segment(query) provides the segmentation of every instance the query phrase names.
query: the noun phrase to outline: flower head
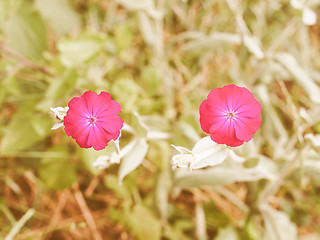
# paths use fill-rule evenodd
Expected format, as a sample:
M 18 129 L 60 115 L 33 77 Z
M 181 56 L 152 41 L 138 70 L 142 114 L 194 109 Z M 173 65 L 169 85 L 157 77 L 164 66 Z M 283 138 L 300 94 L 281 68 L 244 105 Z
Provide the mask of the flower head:
M 67 135 L 75 139 L 81 148 L 88 148 L 92 147 L 96 150 L 103 150 L 111 139 L 115 140 L 119 137 L 121 129 L 123 125 L 123 120 L 118 115 L 121 111 L 121 107 L 116 101 L 112 100 L 110 94 L 103 91 L 98 95 L 94 92 L 90 91 L 86 91 L 81 97 L 75 97 L 68 103 L 69 109 L 66 116 L 64 118 L 64 124 Z
M 201 127 L 205 132 L 210 134 L 211 139 L 217 143 L 221 144 L 225 144 L 232 147 L 241 146 L 243 142 L 247 142 L 251 140 L 254 134 L 258 129 L 261 123 L 260 112 L 261 114 L 261 105 L 254 97 L 249 90 L 243 87 L 239 87 L 234 85 L 228 85 L 222 88 L 216 88 L 210 92 L 207 99 L 203 101 L 200 107 L 200 121 Z

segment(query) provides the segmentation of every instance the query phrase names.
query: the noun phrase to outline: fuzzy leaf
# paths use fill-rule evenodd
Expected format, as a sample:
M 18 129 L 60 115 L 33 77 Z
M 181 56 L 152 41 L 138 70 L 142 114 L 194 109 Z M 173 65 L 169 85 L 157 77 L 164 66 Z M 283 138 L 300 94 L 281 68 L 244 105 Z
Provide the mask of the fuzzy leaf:
M 229 184 L 235 182 L 239 182 L 256 181 L 260 179 L 267 179 L 268 175 L 263 171 L 259 168 L 251 168 L 249 169 L 237 167 L 232 167 L 220 166 L 222 167 L 217 167 L 209 169 L 190 172 L 190 171 L 183 169 L 177 169 L 175 177 L 175 184 L 182 187 L 197 187 L 207 185 L 215 186 Z
M 148 149 L 148 145 L 145 140 L 146 139 L 139 139 L 135 145 L 132 149 L 124 158 L 121 162 L 120 164 L 119 175 L 119 183 L 120 181 L 121 183 L 125 176 L 137 168 L 141 163 L 146 155 Z
M 296 240 L 297 238 L 297 229 L 295 225 L 291 222 L 289 216 L 284 212 L 275 210 L 271 206 L 267 205 L 259 206 L 262 213 L 264 219 L 265 229 L 265 233 L 263 239 L 264 240 L 271 240 L 269 239 L 276 240 Z

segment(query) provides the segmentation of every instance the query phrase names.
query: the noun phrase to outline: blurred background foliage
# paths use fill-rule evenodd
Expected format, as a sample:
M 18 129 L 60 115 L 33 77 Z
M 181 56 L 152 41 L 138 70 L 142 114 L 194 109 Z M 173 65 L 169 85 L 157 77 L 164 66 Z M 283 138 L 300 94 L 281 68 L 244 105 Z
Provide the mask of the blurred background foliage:
M 261 1 L 255 0 L 134 0 L 0 0 L 0 155 L 0 239 L 152 239 L 279 240 L 320 240 L 320 155 L 320 92 L 319 21 L 310 26 L 304 24 L 303 17 L 306 7 L 319 14 L 319 0 L 301 1 L 303 8 L 294 8 L 294 1 L 280 0 Z M 190 172 L 171 170 L 170 160 L 175 151 L 170 144 L 191 148 L 204 135 L 199 125 L 199 106 L 211 89 L 232 83 L 248 87 L 262 104 L 262 125 L 252 141 L 234 151 L 246 162 L 234 164 L 230 156 L 217 172 L 212 168 Z M 108 149 L 97 152 L 91 149 L 80 149 L 72 139 L 67 137 L 63 129 L 50 130 L 55 121 L 49 116 L 49 107 L 66 106 L 71 97 L 80 96 L 85 90 L 108 91 L 122 106 L 121 118 L 138 131 L 133 134 L 125 133 L 119 142 L 122 148 L 136 135 L 145 140 L 139 142 L 133 155 L 123 162 L 139 165 L 133 172 L 122 170 L 123 184 L 118 181 L 119 165 L 113 165 L 102 171 L 91 166 L 97 157 L 106 154 Z M 154 140 L 146 138 L 150 129 L 170 133 L 170 139 Z M 257 167 L 265 169 L 273 176 L 267 180 L 255 175 Z M 126 166 L 133 169 L 137 166 Z

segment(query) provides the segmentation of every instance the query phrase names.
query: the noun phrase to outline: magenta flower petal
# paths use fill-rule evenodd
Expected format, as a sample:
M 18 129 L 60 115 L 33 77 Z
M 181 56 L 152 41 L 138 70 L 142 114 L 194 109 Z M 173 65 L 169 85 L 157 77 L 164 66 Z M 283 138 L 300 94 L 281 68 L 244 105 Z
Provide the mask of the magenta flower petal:
M 88 91 L 83 94 L 83 97 L 86 103 L 87 107 L 88 110 L 90 114 L 95 115 L 100 111 L 102 110 L 109 109 L 109 105 L 111 104 L 111 98 L 110 94 L 106 92 L 102 92 L 98 95 L 94 92 Z
M 123 122 L 121 118 L 119 116 L 115 115 L 111 115 L 109 116 L 104 116 L 100 118 L 96 121 L 100 124 L 98 125 L 105 130 L 110 133 L 114 133 L 117 132 L 116 129 L 122 128 L 123 124 Z
M 200 107 L 200 124 L 202 129 L 207 133 L 209 133 L 212 140 L 220 144 L 225 144 L 234 147 L 242 145 L 243 143 L 251 140 L 254 134 L 258 129 L 261 123 L 260 112 L 261 114 L 261 104 L 257 101 L 249 90 L 243 87 L 239 87 L 234 85 L 228 85 L 222 88 L 216 88 L 210 92 L 207 99 L 203 101 Z
M 229 120 L 226 121 L 226 122 L 221 125 L 220 124 L 220 128 L 211 128 L 211 133 L 210 135 L 211 139 L 217 143 L 221 144 L 225 144 L 229 146 L 234 147 L 242 145 L 244 141 L 240 140 L 236 137 L 235 130 L 235 129 L 232 122 L 231 124 Z
M 253 135 L 258 129 L 261 123 L 261 120 L 260 116 L 256 118 L 247 118 L 239 117 L 235 123 L 237 127 L 236 136 L 237 138 L 247 142 L 251 140 Z
M 99 112 L 98 110 L 98 114 L 102 116 L 107 116 L 117 114 L 119 112 L 121 112 L 121 108 L 120 104 L 115 101 L 111 101 L 109 108 L 101 108 Z
M 101 92 L 99 95 L 91 91 L 87 91 L 80 97 L 75 97 L 68 103 L 69 109 L 66 116 L 64 118 L 64 124 L 67 135 L 75 139 L 81 148 L 88 148 L 92 147 L 96 150 L 103 150 L 111 139 L 115 140 L 119 137 L 121 128 L 123 127 L 123 120 L 118 115 L 121 111 L 121 107 L 116 101 L 112 100 L 110 94 L 106 92 Z
M 212 109 L 212 107 L 208 100 L 204 100 L 200 107 L 200 113 L 202 113 L 204 114 L 200 115 L 200 123 L 203 130 L 204 131 L 208 133 L 210 132 L 210 129 L 212 125 L 215 125 L 220 123 L 225 119 L 224 115 L 225 115 L 223 111 L 218 110 L 218 108 L 219 104 L 215 105 L 218 107 L 216 109 Z
M 85 117 L 89 115 L 89 112 L 85 102 L 83 98 L 79 97 L 74 97 L 76 98 L 71 99 L 68 105 L 72 105 L 73 107 L 71 111 L 75 114 L 79 116 L 81 116 Z M 70 111 L 70 108 L 69 109 Z

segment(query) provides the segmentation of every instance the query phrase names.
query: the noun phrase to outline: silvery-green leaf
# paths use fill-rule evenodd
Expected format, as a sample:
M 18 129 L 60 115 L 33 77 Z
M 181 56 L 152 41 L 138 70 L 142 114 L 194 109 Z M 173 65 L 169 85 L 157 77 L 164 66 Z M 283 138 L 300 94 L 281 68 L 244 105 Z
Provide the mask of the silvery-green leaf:
M 135 138 L 132 140 L 125 146 L 120 150 L 120 158 L 122 158 L 128 154 L 128 153 L 132 151 L 132 150 L 135 146 L 139 140 L 138 138 Z
M 162 140 L 169 139 L 171 136 L 171 134 L 165 132 L 155 131 L 148 131 L 147 134 L 146 138 L 149 140 Z
M 242 163 L 245 162 L 245 157 L 242 157 L 235 153 L 234 149 L 227 149 L 227 151 L 229 158 L 236 162 Z
M 258 59 L 262 59 L 264 56 L 264 54 L 261 48 L 261 44 L 255 36 L 244 35 L 244 44 L 248 49 L 249 52 L 253 53 L 256 57 Z
M 196 214 L 196 231 L 197 239 L 201 240 L 205 240 L 207 239 L 206 226 L 206 221 L 205 212 L 203 208 L 202 204 L 198 203 L 196 205 L 196 210 L 195 208 Z
M 173 170 L 174 169 L 178 168 L 176 167 L 183 168 L 188 168 L 192 165 L 190 164 L 195 161 L 195 158 L 192 152 L 188 149 L 183 147 L 172 145 L 170 146 L 174 147 L 180 154 L 173 155 L 171 162 Z
M 205 36 L 189 42 L 185 44 L 181 47 L 181 51 L 194 51 L 206 49 L 214 49 L 219 47 L 220 48 L 226 45 L 237 45 L 241 44 L 241 40 L 238 34 L 228 33 L 215 32 L 209 36 Z
M 162 219 L 166 221 L 168 217 L 169 211 L 169 206 L 168 199 L 169 193 L 171 190 L 172 180 L 169 171 L 161 171 L 157 177 L 155 195 L 155 201 L 161 215 Z
M 148 144 L 147 144 L 145 139 L 141 138 L 136 143 L 130 152 L 128 152 L 126 156 L 123 159 L 120 164 L 119 174 L 118 178 L 121 183 L 125 176 L 137 168 L 141 163 L 146 155 L 148 148 Z
M 191 168 L 193 169 L 197 169 L 209 166 L 212 166 L 217 165 L 223 162 L 226 158 L 227 154 L 227 150 L 225 145 L 215 143 L 209 136 L 204 138 L 197 142 L 192 151 L 195 157 L 195 161 L 191 163 Z
M 307 122 L 312 122 L 312 119 L 310 115 L 306 109 L 304 108 L 300 108 L 299 110 L 299 114 L 301 118 L 305 120 Z
M 269 179 L 267 172 L 260 168 L 250 168 L 248 169 L 237 166 L 230 167 L 228 166 L 220 166 L 212 168 L 203 170 L 199 170 L 191 172 L 185 169 L 176 169 L 175 174 L 174 181 L 176 185 L 183 187 L 196 187 L 208 185 L 214 186 L 221 185 L 229 184 L 235 182 L 239 182 L 256 181 L 262 179 Z
M 320 184 L 320 154 L 315 151 L 311 150 L 308 157 L 305 158 L 303 162 L 304 172 L 305 170 L 306 175 L 310 176 L 314 183 L 319 186 Z
M 173 170 L 174 169 L 178 168 L 176 167 L 183 168 L 190 168 L 191 171 L 192 169 L 190 167 L 192 162 L 196 161 L 195 160 L 195 158 L 193 154 L 178 154 L 173 156 L 171 162 Z
M 310 133 L 308 134 L 307 134 L 303 137 L 306 139 L 311 141 L 313 145 L 313 146 L 318 147 L 320 147 L 320 134 L 316 134 L 316 135 Z
M 54 125 L 51 129 L 51 130 L 55 130 L 63 126 L 63 124 L 64 123 L 60 122 L 55 124 Z
M 125 123 L 123 123 L 123 126 L 121 130 L 126 131 L 132 133 L 134 133 L 135 132 L 133 127 L 132 127 L 129 125 Z
M 111 140 L 109 143 L 113 148 L 117 154 L 121 154 L 120 153 L 119 138 L 120 138 L 122 134 L 120 130 L 120 134 L 119 136 L 116 140 Z
M 278 157 L 279 155 L 283 154 L 283 149 L 285 144 L 287 144 L 289 137 L 288 138 L 288 133 L 279 116 L 276 111 L 271 102 L 270 95 L 266 86 L 266 85 L 261 84 L 255 89 L 257 90 L 257 94 L 262 103 L 263 110 L 267 116 L 269 116 L 270 121 L 265 121 L 264 123 L 266 124 L 266 128 L 270 130 L 266 131 L 265 136 L 265 138 L 269 139 L 269 141 L 277 141 L 277 146 L 276 144 L 274 156 Z M 273 131 L 270 129 L 274 129 L 274 131 Z
M 296 225 L 291 222 L 289 216 L 284 212 L 273 209 L 270 205 L 264 204 L 263 205 L 259 207 L 264 220 L 265 230 L 263 240 L 288 240 L 288 239 L 292 240 L 296 240 L 297 238 L 297 229 Z
M 296 60 L 291 54 L 282 52 L 276 54 L 275 59 L 288 69 L 289 73 L 290 72 L 297 82 L 305 91 L 309 96 L 311 100 L 315 103 L 320 103 L 320 89 L 318 85 L 314 82 L 306 71 L 300 66 Z
M 139 136 L 143 138 L 146 138 L 148 132 L 148 128 L 140 118 L 140 115 L 136 112 L 134 112 L 133 115 L 133 127 L 136 133 Z
M 120 163 L 120 156 L 115 152 L 113 152 L 107 155 L 103 155 L 98 157 L 93 164 L 93 166 L 99 168 L 99 169 L 103 169 L 107 168 L 111 165 L 116 163 Z
M 69 107 L 58 107 L 54 108 L 50 107 L 50 109 L 57 119 L 58 118 L 60 120 L 64 120 L 62 119 L 66 116 L 68 109 L 69 111 Z
M 179 122 L 179 127 L 182 131 L 185 136 L 189 139 L 195 142 L 197 142 L 201 139 L 198 133 L 194 128 L 194 127 L 189 124 L 190 123 L 184 122 Z
M 140 13 L 139 11 L 139 23 L 141 32 L 143 37 L 146 42 L 152 46 L 157 42 L 156 39 L 155 25 L 153 21 L 148 16 L 146 13 L 141 11 Z
M 172 144 L 171 146 L 175 148 L 180 154 L 193 154 L 191 153 L 193 152 L 188 149 L 183 147 L 177 146 L 176 146 Z

